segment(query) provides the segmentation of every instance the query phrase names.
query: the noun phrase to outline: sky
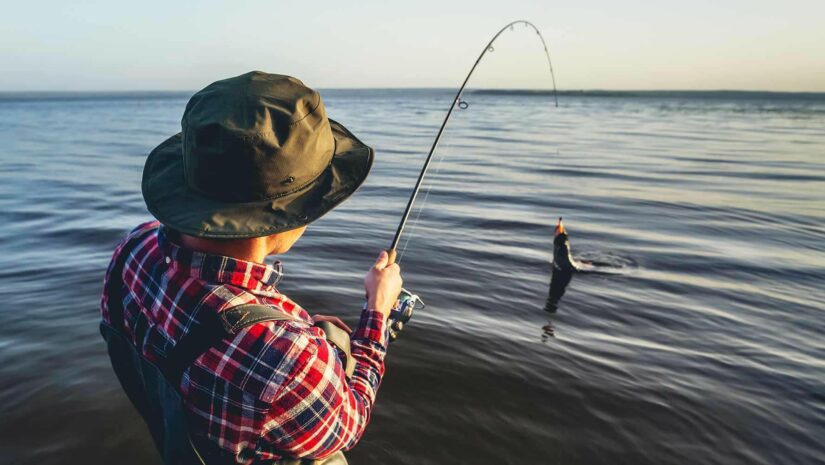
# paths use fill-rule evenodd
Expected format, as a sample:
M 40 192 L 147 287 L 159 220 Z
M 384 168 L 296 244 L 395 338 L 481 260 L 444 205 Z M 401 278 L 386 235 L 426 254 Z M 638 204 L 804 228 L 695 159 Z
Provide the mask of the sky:
M 81 1 L 4 1 L 0 23 L 0 91 L 196 90 L 213 81 L 255 69 L 296 76 L 314 88 L 457 87 L 491 36 L 510 20 L 527 19 L 539 27 L 548 42 L 559 89 L 656 90 L 718 90 L 825 91 L 825 0 L 708 0 L 612 1 L 608 0 L 528 1 L 524 0 L 290 1 Z M 502 35 L 473 78 L 470 87 L 549 88 L 548 70 L 538 36 L 521 27 Z

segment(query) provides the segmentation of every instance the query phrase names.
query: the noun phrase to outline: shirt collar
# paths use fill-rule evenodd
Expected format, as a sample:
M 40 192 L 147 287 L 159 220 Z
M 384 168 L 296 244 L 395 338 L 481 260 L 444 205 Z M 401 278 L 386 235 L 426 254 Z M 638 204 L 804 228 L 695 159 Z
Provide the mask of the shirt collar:
M 212 254 L 196 251 L 177 245 L 169 236 L 169 231 L 165 226 L 161 225 L 158 230 L 158 244 L 163 253 L 166 263 L 175 266 L 192 277 L 213 283 L 229 284 L 253 291 L 272 292 L 283 277 L 282 265 L 280 261 L 276 261 L 271 265 L 247 261 L 225 256 Z

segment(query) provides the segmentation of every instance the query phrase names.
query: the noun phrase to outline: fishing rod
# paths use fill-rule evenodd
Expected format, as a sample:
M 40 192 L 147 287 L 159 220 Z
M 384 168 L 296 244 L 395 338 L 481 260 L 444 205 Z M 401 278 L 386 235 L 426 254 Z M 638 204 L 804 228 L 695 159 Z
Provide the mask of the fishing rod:
M 534 30 L 539 37 L 544 49 L 552 80 L 555 106 L 558 107 L 558 101 L 554 73 L 547 44 L 538 28 L 530 22 L 525 20 L 517 20 L 506 25 L 494 35 L 481 52 L 457 92 L 437 133 L 410 197 L 391 245 L 387 251 L 389 256 L 389 263 L 394 263 L 396 258 L 396 250 L 415 201 L 443 132 L 457 104 L 460 109 L 465 109 L 469 106 L 466 101 L 461 100 L 461 96 L 470 78 L 483 57 L 489 52 L 494 52 L 493 44 L 500 35 L 508 29 L 513 30 L 515 25 L 522 24 Z
M 558 102 L 555 79 L 547 45 L 539 29 L 529 21 L 523 20 L 517 20 L 506 25 L 494 35 L 481 52 L 457 92 L 437 133 L 410 197 L 392 243 L 387 251 L 389 258 L 389 263 L 395 263 L 397 254 L 396 250 L 415 201 L 443 132 L 456 106 L 460 109 L 467 109 L 468 103 L 460 99 L 469 80 L 483 57 L 494 50 L 493 44 L 500 35 L 508 29 L 513 30 L 515 25 L 522 24 L 534 30 L 539 37 L 545 52 L 552 80 L 554 101 L 556 107 L 558 107 Z M 408 323 L 416 309 L 424 308 L 424 304 L 420 297 L 403 288 L 388 318 L 389 328 L 388 330 L 390 341 L 396 340 L 404 325 Z

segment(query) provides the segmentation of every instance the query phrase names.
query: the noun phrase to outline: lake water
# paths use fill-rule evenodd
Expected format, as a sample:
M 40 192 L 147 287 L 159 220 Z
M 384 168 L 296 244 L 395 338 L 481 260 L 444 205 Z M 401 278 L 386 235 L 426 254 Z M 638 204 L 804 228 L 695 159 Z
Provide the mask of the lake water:
M 401 263 L 406 285 L 427 302 L 392 348 L 372 421 L 361 443 L 348 455 L 352 464 L 716 464 L 824 463 L 825 453 L 825 95 L 702 93 L 568 94 L 554 108 L 551 96 L 514 93 L 467 93 L 468 109 L 456 112 L 432 166 L 427 201 L 410 235 Z M 149 219 L 140 194 L 141 168 L 150 149 L 178 130 L 187 94 L 3 94 L 0 105 L 0 464 L 158 464 L 147 430 L 118 387 L 97 328 L 101 280 L 115 243 L 133 226 Z M 352 199 L 310 227 L 301 242 L 282 258 L 287 273 L 280 289 L 313 312 L 336 314 L 353 323 L 362 304 L 362 277 L 379 250 L 388 246 L 418 171 L 453 94 L 446 90 L 331 90 L 323 93 L 329 113 L 378 151 L 371 177 Z M 613 264 L 612 273 L 575 275 L 555 314 L 543 311 L 550 281 L 553 225 L 563 215 L 575 254 Z

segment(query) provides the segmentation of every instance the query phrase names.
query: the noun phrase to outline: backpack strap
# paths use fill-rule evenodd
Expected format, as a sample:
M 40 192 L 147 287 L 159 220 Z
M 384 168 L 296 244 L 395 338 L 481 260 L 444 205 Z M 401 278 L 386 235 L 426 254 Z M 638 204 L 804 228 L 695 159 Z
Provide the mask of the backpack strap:
M 225 331 L 230 335 L 234 335 L 242 329 L 260 322 L 269 321 L 303 321 L 291 315 L 284 313 L 266 305 L 258 304 L 244 304 L 229 309 L 219 314 Z
M 178 385 L 185 370 L 192 365 L 197 358 L 223 339 L 236 334 L 246 327 L 265 321 L 304 321 L 263 304 L 243 304 L 218 313 L 206 311 L 197 323 L 171 350 L 162 364 L 162 369 L 169 380 Z
M 345 360 L 342 361 L 347 379 L 351 378 L 354 372 L 355 366 L 355 360 L 351 353 L 350 340 L 350 334 L 344 330 L 330 322 L 326 321 L 319 321 L 313 325 L 320 328 L 324 333 L 328 342 L 344 354 Z
M 224 311 L 217 314 L 213 313 L 206 315 L 175 346 L 167 355 L 166 360 L 161 364 L 165 374 L 173 383 L 179 384 L 185 371 L 197 358 L 223 339 L 236 334 L 245 328 L 261 322 L 272 321 L 304 321 L 266 305 L 258 304 L 243 304 Z M 354 374 L 355 360 L 351 354 L 349 333 L 331 323 L 325 321 L 314 324 L 325 333 L 327 341 L 344 354 L 344 370 L 348 380 Z

